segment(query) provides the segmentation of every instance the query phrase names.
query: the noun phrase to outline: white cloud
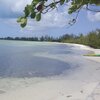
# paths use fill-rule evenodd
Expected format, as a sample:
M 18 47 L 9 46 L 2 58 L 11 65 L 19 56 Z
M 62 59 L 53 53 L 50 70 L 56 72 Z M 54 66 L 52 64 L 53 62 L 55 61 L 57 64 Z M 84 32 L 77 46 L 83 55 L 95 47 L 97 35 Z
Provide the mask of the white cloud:
M 58 10 L 56 9 L 52 11 L 42 15 L 42 20 L 39 22 L 34 21 L 36 20 L 29 20 L 29 22 L 26 28 L 28 29 L 26 30 L 34 30 L 32 31 L 40 30 L 44 30 L 48 28 L 58 28 L 56 27 L 61 28 L 67 25 L 69 20 L 70 20 L 67 12 L 68 7 L 64 6 L 63 7 L 62 9 L 58 8 Z
M 26 4 L 29 4 L 32 0 L 8 0 L 9 1 L 5 0 L 0 0 L 0 2 L 2 6 L 0 9 L 2 8 L 2 13 L 1 11 L 0 13 L 1 21 L 2 19 L 4 24 L 5 23 L 6 25 L 10 25 L 9 24 L 15 27 L 17 27 L 17 28 L 20 32 L 25 33 L 25 31 L 28 35 L 31 31 L 31 33 L 35 32 L 39 33 L 37 32 L 43 32 L 48 31 L 48 29 L 54 30 L 54 29 L 56 30 L 62 28 L 68 24 L 69 17 L 68 16 L 67 9 L 68 11 L 68 6 L 65 5 L 61 7 L 60 8 L 58 4 L 58 10 L 56 9 L 52 11 L 45 14 L 43 14 L 42 19 L 40 22 L 38 22 L 32 19 L 29 19 L 28 24 L 24 29 L 23 29 L 19 27 L 17 22 L 16 21 L 18 16 L 20 16 L 20 13 L 21 15 Z M 3 20 L 4 17 L 6 16 L 6 19 Z M 16 17 L 11 17 L 11 16 L 15 16 Z M 8 13 L 8 14 L 6 13 L 7 11 Z
M 22 14 L 23 11 L 25 6 L 27 6 L 25 5 L 31 3 L 32 0 L 0 0 L 0 18 L 8 18 L 17 17 Z
M 95 13 L 89 12 L 87 12 L 88 19 L 91 21 L 95 22 L 96 21 L 100 21 L 100 12 Z
M 14 12 L 22 12 L 24 8 L 27 4 L 30 4 L 32 0 L 18 0 L 12 5 L 11 10 Z

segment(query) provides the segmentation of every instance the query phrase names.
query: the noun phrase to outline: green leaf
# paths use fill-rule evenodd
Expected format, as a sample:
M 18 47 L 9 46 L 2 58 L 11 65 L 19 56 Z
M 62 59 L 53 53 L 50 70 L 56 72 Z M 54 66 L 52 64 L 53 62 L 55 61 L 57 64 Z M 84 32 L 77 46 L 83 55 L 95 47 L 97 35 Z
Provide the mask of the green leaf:
M 36 12 L 32 12 L 30 16 L 33 20 L 34 19 L 36 15 Z
M 63 5 L 65 1 L 66 0 L 60 0 L 60 5 Z
M 85 1 L 88 1 L 86 0 L 74 0 L 76 1 L 72 1 L 76 4 L 80 4 Z
M 51 3 L 50 7 L 53 8 L 55 8 L 55 3 Z
M 68 13 L 71 14 L 79 9 L 79 8 L 75 3 L 72 7 L 71 5 L 71 9 L 70 7 Z
M 24 10 L 25 16 L 28 16 L 29 14 L 29 10 L 27 5 Z
M 27 5 L 24 10 L 25 14 L 25 17 L 28 17 L 32 9 L 32 6 L 31 5 Z
M 33 6 L 35 4 L 36 5 L 41 1 L 39 0 L 33 0 L 32 2 Z
M 26 23 L 22 24 L 19 25 L 23 28 L 26 26 Z
M 68 14 L 72 14 L 73 12 L 74 11 L 70 10 L 69 9 Z
M 41 20 L 41 13 L 38 13 L 36 16 L 36 20 L 39 21 Z
M 23 17 L 22 16 L 20 24 L 28 23 L 27 22 L 27 18 Z
M 69 2 L 69 0 L 66 0 L 66 2 Z
M 19 24 L 20 22 L 21 27 L 24 28 L 26 26 L 27 22 L 27 18 L 25 17 L 20 17 L 17 21 Z
M 19 17 L 17 20 L 18 24 L 19 22 L 20 24 L 22 17 Z

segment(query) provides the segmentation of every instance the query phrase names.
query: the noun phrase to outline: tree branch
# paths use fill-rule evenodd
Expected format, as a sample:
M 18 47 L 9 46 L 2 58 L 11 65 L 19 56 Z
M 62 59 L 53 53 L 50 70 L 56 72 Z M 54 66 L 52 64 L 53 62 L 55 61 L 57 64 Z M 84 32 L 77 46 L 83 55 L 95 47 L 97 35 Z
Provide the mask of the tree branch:
M 87 4 L 86 9 L 92 12 L 100 12 L 100 10 L 98 10 L 90 9 L 88 5 Z
M 54 3 L 55 5 L 60 3 L 60 0 L 59 1 L 55 1 Z M 52 4 L 51 2 L 49 5 L 45 6 L 47 8 L 51 6 Z

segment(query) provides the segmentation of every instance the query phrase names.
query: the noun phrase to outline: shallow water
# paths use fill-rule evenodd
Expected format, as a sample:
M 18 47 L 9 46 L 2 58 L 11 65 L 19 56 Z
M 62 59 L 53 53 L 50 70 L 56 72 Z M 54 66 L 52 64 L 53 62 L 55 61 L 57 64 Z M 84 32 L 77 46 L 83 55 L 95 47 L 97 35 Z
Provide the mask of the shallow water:
M 16 41 L 8 41 L 0 40 L 0 77 L 2 78 L 13 77 L 17 78 L 32 77 L 43 77 L 47 76 L 58 75 L 62 73 L 64 71 L 68 69 L 72 66 L 71 63 L 66 61 L 66 62 L 59 59 L 56 59 L 54 58 L 58 55 L 62 56 L 63 55 L 67 56 L 76 55 L 76 56 L 84 54 L 85 52 L 81 50 L 73 50 L 71 46 L 63 44 L 52 43 L 40 42 L 34 42 Z M 49 55 L 52 55 L 52 57 L 49 57 Z
M 53 77 L 53 78 L 57 76 L 57 77 L 61 75 L 63 76 L 64 72 L 70 73 L 70 71 L 74 71 L 75 70 L 80 66 L 86 62 L 86 60 L 84 60 L 83 55 L 84 54 L 89 51 L 87 51 L 81 50 L 69 45 L 62 44 L 56 43 L 38 42 L 34 42 L 16 41 L 8 41 L 0 40 L 0 94 L 6 93 L 6 92 L 10 90 L 14 90 L 20 88 L 27 87 L 36 83 L 44 81 Z M 66 77 L 69 74 L 65 74 Z

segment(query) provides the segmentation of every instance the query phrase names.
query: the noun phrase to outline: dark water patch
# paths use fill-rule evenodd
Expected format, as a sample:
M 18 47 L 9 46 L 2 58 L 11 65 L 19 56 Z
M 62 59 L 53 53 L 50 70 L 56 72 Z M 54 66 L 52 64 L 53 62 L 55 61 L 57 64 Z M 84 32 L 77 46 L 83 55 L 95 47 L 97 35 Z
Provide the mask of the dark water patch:
M 9 41 L 11 42 L 4 41 L 0 41 L 0 77 L 43 77 L 47 76 L 58 75 L 62 73 L 63 71 L 68 69 L 69 67 L 70 69 L 71 64 L 70 62 L 66 63 L 65 62 L 54 59 L 52 59 L 41 57 L 37 57 L 33 55 L 36 54 L 47 54 L 51 55 L 56 56 L 60 54 L 60 56 L 63 55 L 65 57 L 71 57 L 72 60 L 74 54 L 76 56 L 81 55 L 85 52 L 81 50 L 76 50 L 72 48 L 72 46 L 60 44 L 55 44 L 43 43 L 27 42 Z
M 28 58 L 22 57 L 24 58 L 16 57 L 11 58 L 13 59 L 9 59 L 1 65 L 1 62 L 0 65 L 0 77 L 43 77 L 57 75 L 61 74 L 64 70 L 66 70 L 70 68 L 70 65 L 64 62 L 57 60 L 47 58 L 39 57 L 32 57 Z

